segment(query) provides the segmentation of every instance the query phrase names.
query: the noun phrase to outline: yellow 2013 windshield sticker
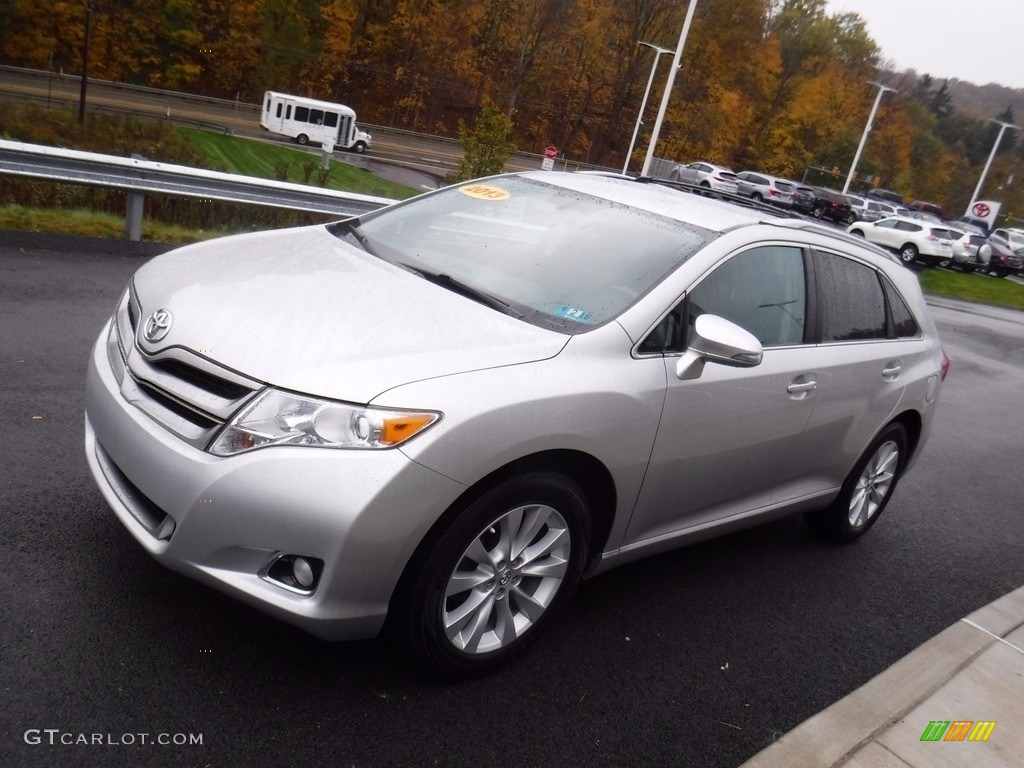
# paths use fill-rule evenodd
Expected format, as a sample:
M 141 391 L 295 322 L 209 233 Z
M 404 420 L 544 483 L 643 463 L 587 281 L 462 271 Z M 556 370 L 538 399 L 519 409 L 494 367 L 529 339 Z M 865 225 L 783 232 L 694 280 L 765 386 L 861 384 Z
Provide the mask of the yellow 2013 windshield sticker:
M 508 191 L 499 187 L 487 184 L 469 184 L 459 188 L 459 191 L 463 194 L 476 199 L 495 201 L 500 201 L 509 199 L 511 195 Z

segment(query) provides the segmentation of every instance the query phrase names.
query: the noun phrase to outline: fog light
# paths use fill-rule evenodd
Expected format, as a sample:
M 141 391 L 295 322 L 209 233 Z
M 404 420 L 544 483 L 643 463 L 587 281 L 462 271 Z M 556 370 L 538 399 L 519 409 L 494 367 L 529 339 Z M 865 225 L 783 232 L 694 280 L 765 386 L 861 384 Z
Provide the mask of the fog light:
M 322 572 L 324 564 L 322 560 L 312 557 L 277 553 L 259 574 L 260 577 L 288 590 L 307 596 L 315 592 Z
M 298 557 L 294 559 L 292 571 L 295 581 L 301 586 L 305 588 L 311 587 L 314 581 L 314 573 L 311 565 L 303 557 Z

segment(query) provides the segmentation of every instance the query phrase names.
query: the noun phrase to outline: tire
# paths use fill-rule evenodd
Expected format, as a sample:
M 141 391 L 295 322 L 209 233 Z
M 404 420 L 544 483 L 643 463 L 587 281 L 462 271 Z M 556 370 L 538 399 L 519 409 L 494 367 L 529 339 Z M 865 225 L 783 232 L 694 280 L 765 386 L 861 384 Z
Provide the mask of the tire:
M 857 220 L 856 214 L 851 213 L 845 218 L 845 222 L 848 226 L 854 224 Z
M 711 187 L 710 183 L 706 181 L 702 181 L 704 182 L 701 182 L 700 187 L 705 188 L 703 189 L 709 190 Z
M 813 216 L 818 219 L 822 219 L 824 216 L 826 210 L 825 206 L 816 206 L 813 211 Z
M 557 473 L 538 471 L 512 477 L 479 493 L 435 538 L 428 538 L 404 574 L 396 608 L 398 639 L 426 671 L 443 678 L 456 679 L 481 675 L 508 661 L 537 637 L 567 603 L 578 584 L 589 556 L 590 518 L 585 495 L 576 483 Z
M 296 138 L 296 142 L 300 145 L 306 146 L 309 141 L 309 137 L 305 134 L 299 134 Z
M 363 141 L 358 141 L 353 147 L 353 151 L 358 154 L 363 154 L 366 150 L 366 145 Z
M 859 229 L 854 229 L 856 230 L 851 230 L 850 234 L 864 238 L 865 236 L 863 231 Z
M 868 531 L 875 523 L 890 500 L 907 461 L 907 432 L 900 423 L 894 422 L 887 426 L 871 443 L 842 485 L 839 495 L 829 507 L 821 511 L 806 513 L 805 518 L 813 531 L 833 541 L 843 543 L 854 541 Z
M 937 266 L 943 268 L 952 268 L 956 265 L 952 259 L 943 259 L 937 263 Z
M 913 263 L 917 260 L 919 252 L 917 247 L 911 243 L 907 243 L 901 247 L 899 254 L 903 263 L 908 265 Z
M 759 193 L 755 193 L 751 195 L 752 199 L 752 200 L 758 203 L 762 203 L 763 202 L 763 198 Z

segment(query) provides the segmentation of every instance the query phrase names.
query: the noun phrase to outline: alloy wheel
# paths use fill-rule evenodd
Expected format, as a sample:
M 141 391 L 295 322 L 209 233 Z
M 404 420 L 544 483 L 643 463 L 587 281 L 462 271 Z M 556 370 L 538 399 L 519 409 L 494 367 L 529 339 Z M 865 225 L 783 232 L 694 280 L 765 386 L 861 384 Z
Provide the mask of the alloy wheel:
M 865 465 L 851 495 L 848 513 L 849 525 L 855 529 L 862 527 L 875 516 L 883 505 L 892 487 L 899 464 L 899 447 L 895 441 L 890 440 L 881 444 Z
M 448 579 L 441 604 L 442 624 L 446 637 L 455 648 L 468 653 L 488 653 L 508 646 L 538 621 L 550 605 L 561 587 L 568 568 L 572 544 L 570 530 L 563 516 L 551 506 L 544 504 L 528 504 L 509 510 L 481 531 L 466 548 Z

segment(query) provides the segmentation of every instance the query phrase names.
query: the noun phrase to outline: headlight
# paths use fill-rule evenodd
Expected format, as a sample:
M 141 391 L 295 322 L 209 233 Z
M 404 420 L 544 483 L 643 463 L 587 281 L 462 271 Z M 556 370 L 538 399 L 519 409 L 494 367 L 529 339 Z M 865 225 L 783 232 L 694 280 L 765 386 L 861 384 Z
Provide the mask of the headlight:
M 227 424 L 209 447 L 210 452 L 219 456 L 229 456 L 252 449 L 280 445 L 307 446 L 329 448 L 368 449 L 393 448 L 412 438 L 440 419 L 440 413 L 385 409 L 325 400 L 268 389 Z

